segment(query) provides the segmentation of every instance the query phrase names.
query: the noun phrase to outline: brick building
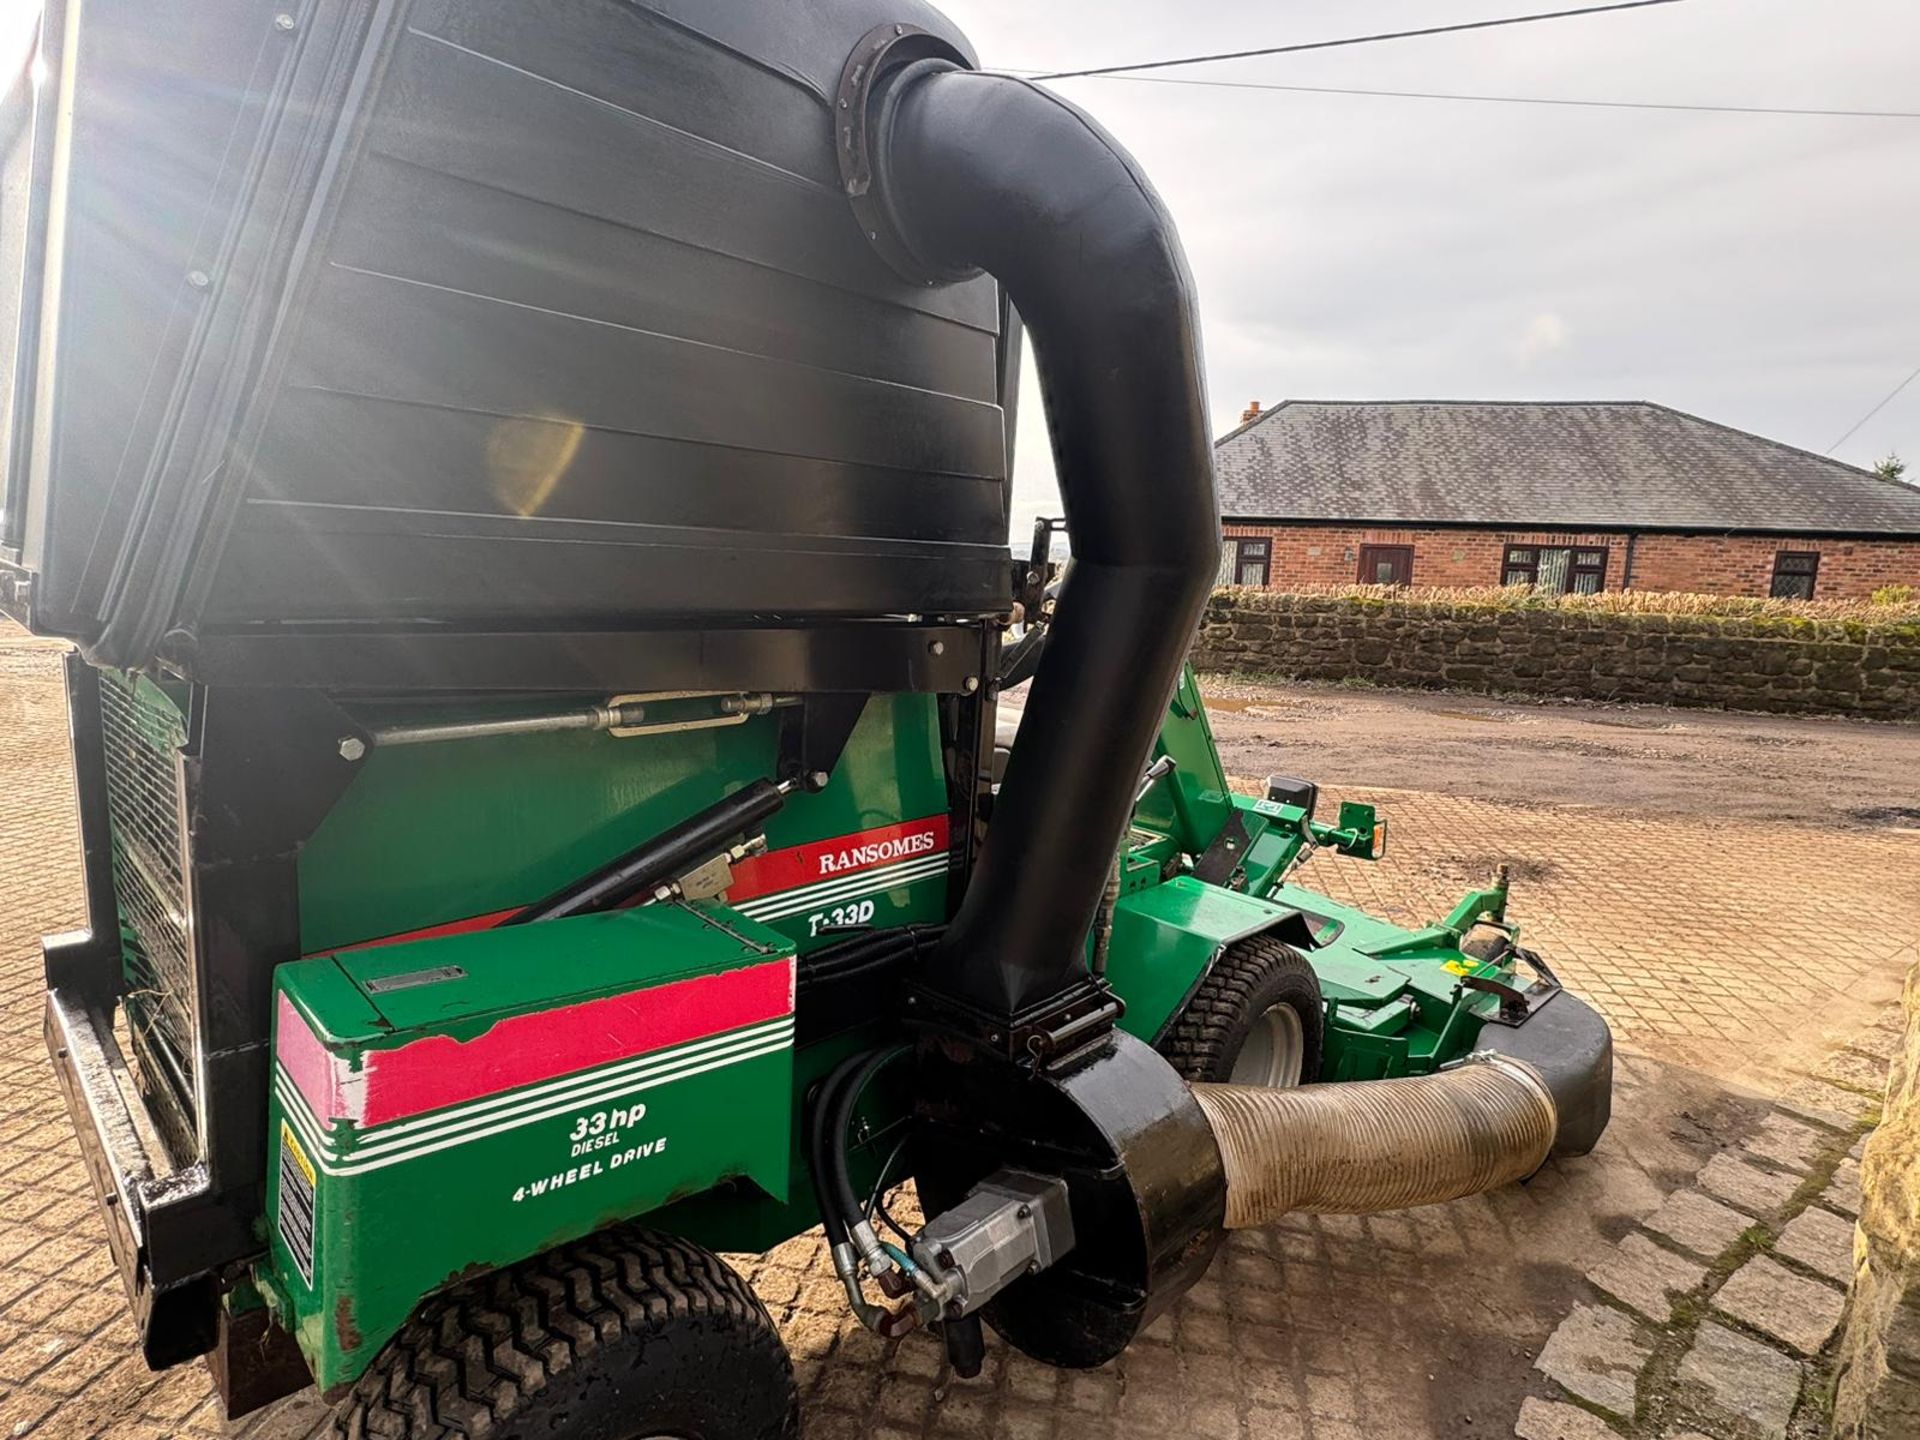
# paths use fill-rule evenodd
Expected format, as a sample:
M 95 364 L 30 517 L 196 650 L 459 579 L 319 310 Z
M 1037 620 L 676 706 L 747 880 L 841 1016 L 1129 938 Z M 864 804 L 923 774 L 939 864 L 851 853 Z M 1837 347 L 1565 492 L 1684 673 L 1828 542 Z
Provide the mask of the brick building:
M 1289 401 L 1263 413 L 1256 404 L 1214 451 L 1224 525 L 1221 581 L 1282 589 L 1361 582 L 1437 587 L 1531 584 L 1569 593 L 1630 589 L 1826 599 L 1861 598 L 1888 584 L 1920 585 L 1920 489 L 1796 448 L 1650 403 L 1337 402 Z

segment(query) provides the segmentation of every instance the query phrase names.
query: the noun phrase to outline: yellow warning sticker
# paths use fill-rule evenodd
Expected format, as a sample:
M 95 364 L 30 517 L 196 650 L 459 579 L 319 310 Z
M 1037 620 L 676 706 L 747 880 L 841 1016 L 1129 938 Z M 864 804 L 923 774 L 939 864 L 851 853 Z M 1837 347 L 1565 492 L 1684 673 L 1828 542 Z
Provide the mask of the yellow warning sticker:
M 278 1226 L 280 1235 L 303 1280 L 311 1287 L 314 1273 L 315 1209 L 315 1170 L 289 1126 L 283 1119 L 280 1131 L 281 1150 L 278 1167 Z
M 309 1187 L 316 1184 L 316 1173 L 314 1167 L 302 1149 L 289 1125 L 283 1120 L 281 1126 L 281 1141 L 284 1153 L 290 1155 L 304 1176 Z

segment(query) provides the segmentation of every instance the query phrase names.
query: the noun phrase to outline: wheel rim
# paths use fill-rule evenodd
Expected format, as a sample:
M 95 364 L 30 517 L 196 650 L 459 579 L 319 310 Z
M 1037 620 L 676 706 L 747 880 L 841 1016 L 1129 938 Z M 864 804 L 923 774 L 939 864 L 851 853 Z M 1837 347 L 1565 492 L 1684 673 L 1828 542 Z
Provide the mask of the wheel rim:
M 1283 1003 L 1272 1006 L 1254 1022 L 1227 1078 L 1231 1083 L 1270 1088 L 1294 1087 L 1300 1084 L 1304 1051 L 1304 1031 L 1299 1015 L 1291 1006 Z

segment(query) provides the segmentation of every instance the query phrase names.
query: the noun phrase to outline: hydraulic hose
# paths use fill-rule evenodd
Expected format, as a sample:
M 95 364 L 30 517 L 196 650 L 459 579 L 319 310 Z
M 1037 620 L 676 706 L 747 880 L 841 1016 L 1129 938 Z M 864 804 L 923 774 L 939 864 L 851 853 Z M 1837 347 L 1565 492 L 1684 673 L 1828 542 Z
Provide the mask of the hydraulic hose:
M 809 1176 L 815 1201 L 830 1249 L 846 1239 L 846 1223 L 837 1202 L 831 1179 L 831 1161 L 826 1142 L 826 1116 L 833 1093 L 864 1057 L 856 1055 L 843 1060 L 816 1085 L 808 1096 L 804 1121 L 804 1135 L 807 1147 Z
M 611 909 L 727 850 L 728 846 L 781 808 L 795 783 L 758 779 L 504 921 L 505 926 L 532 923 Z
M 898 1045 L 872 1051 L 860 1058 L 837 1088 L 822 1096 L 824 1115 L 825 1144 L 832 1198 L 845 1220 L 848 1231 L 858 1239 L 858 1232 L 866 1226 L 864 1208 L 852 1182 L 847 1152 L 846 1139 L 859 1098 L 882 1067 L 910 1051 L 910 1046 Z
M 1485 1192 L 1525 1178 L 1546 1162 L 1559 1125 L 1555 1101 L 1540 1073 L 1524 1061 L 1483 1052 L 1452 1068 L 1428 1076 L 1283 1088 L 1197 1083 L 1191 1088 L 1218 1144 L 1227 1184 L 1226 1226 L 1231 1229 L 1266 1225 L 1291 1212 L 1361 1214 L 1442 1202 Z
M 885 252 L 903 250 L 929 279 L 985 269 L 1001 282 L 1032 338 L 1075 557 L 1062 589 L 982 854 L 929 980 L 962 1001 L 997 1013 L 1016 1014 L 1066 988 L 1083 970 L 1084 947 L 1142 770 L 1217 569 L 1219 530 L 1193 285 L 1171 218 L 1130 157 L 1084 113 L 1034 84 L 927 58 L 877 81 L 870 133 Z
M 936 944 L 945 926 L 909 926 L 876 930 L 812 952 L 800 958 L 797 985 L 802 993 L 824 986 L 862 977 L 871 981 L 907 971 Z
M 834 1267 L 852 1309 L 863 1325 L 882 1334 L 891 1333 L 899 1318 L 865 1299 L 858 1269 L 862 1262 L 876 1276 L 896 1266 L 867 1221 L 864 1209 L 851 1182 L 845 1137 L 859 1099 L 875 1073 L 911 1048 L 897 1045 L 851 1055 L 839 1063 L 810 1095 L 805 1127 L 810 1177 Z

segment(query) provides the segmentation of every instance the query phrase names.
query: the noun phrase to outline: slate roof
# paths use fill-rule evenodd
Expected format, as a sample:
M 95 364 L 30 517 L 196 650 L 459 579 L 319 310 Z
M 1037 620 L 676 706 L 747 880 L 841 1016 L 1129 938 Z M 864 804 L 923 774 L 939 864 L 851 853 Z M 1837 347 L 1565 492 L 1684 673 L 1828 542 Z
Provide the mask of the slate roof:
M 1920 535 L 1920 489 L 1793 447 L 1648 402 L 1358 402 L 1287 400 L 1218 440 L 1215 461 L 1222 513 L 1227 519 L 1361 522 L 1379 524 L 1484 524 L 1504 527 Z

